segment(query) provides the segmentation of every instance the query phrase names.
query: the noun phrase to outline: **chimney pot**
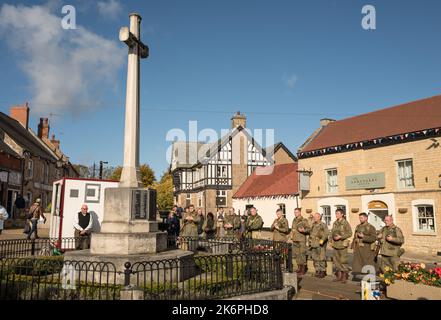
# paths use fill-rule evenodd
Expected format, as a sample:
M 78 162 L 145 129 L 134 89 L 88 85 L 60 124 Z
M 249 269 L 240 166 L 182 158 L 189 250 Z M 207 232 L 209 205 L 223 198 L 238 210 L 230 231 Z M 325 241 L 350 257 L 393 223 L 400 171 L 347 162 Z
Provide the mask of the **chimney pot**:
M 232 122 L 232 127 L 233 129 L 239 126 L 243 127 L 244 129 L 246 126 L 246 117 L 245 115 L 240 113 L 240 111 L 237 111 L 235 115 L 231 118 Z
M 336 121 L 334 119 L 326 118 L 322 118 L 324 119 L 320 119 L 320 126 L 323 127 L 327 126 L 330 122 L 331 123 Z
M 29 106 L 27 101 L 24 105 L 19 105 L 10 107 L 10 117 L 14 119 L 20 123 L 25 129 L 28 129 L 29 121 Z
M 46 138 L 44 139 L 49 139 L 49 132 L 50 128 L 49 125 L 48 118 L 40 118 L 40 122 L 38 126 L 38 137 L 41 139 Z

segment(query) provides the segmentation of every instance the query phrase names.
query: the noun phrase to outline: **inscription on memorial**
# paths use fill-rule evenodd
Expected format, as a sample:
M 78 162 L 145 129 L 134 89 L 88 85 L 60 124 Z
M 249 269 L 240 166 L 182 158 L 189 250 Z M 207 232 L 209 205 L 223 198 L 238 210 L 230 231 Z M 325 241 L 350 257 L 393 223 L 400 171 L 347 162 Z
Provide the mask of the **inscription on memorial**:
M 150 221 L 156 221 L 156 190 L 132 190 L 132 219 L 147 219 Z

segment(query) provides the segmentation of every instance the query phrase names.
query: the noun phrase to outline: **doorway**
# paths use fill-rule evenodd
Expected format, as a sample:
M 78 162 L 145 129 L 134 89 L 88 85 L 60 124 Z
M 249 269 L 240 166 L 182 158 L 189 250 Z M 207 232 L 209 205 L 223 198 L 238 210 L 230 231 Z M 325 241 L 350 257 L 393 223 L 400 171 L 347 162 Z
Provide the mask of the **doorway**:
M 371 224 L 378 230 L 385 226 L 384 221 L 384 219 L 389 213 L 387 205 L 384 202 L 380 201 L 371 201 L 368 205 L 369 212 L 368 213 L 368 222 Z

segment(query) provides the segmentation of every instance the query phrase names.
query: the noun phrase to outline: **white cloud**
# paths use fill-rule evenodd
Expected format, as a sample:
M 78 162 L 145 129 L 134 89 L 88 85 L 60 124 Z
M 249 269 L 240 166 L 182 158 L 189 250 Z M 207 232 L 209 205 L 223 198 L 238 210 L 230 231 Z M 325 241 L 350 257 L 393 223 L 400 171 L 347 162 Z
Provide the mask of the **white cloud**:
M 33 111 L 41 113 L 69 111 L 74 114 L 98 106 L 107 88 L 114 89 L 119 69 L 124 64 L 125 50 L 117 42 L 108 40 L 78 25 L 76 30 L 64 30 L 61 26 L 62 13 L 58 16 L 51 13 L 48 6 L 36 6 L 12 5 L 4 4 L 0 9 L 0 36 L 11 48 L 17 58 L 17 62 L 29 79 L 31 91 L 33 95 L 31 102 Z
M 293 74 L 293 75 L 283 77 L 285 78 L 283 79 L 286 86 L 292 89 L 294 88 L 298 80 L 298 78 L 297 76 Z
M 122 7 L 120 3 L 116 0 L 111 0 L 107 1 L 99 1 L 97 2 L 98 10 L 99 14 L 105 17 L 107 17 L 113 19 L 117 18 L 118 16 L 122 11 Z

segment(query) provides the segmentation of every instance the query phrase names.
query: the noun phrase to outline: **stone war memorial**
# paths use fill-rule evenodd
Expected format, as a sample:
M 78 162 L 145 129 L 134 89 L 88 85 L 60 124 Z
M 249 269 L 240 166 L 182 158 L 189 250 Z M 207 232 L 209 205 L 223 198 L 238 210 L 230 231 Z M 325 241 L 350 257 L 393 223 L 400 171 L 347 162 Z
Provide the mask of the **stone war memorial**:
M 126 90 L 124 145 L 124 162 L 120 182 L 118 188 L 109 188 L 105 190 L 104 213 L 101 232 L 92 234 L 90 250 L 74 251 L 65 254 L 66 260 L 98 261 L 114 262 L 116 268 L 122 270 L 126 262 L 152 261 L 157 260 L 182 258 L 194 255 L 191 251 L 175 250 L 167 250 L 167 233 L 158 230 L 158 223 L 156 219 L 156 190 L 141 188 L 139 167 L 140 107 L 140 60 L 148 57 L 150 48 L 141 41 L 141 16 L 136 13 L 130 13 L 130 27 L 121 27 L 119 35 L 119 39 L 127 45 L 128 49 L 127 83 Z
M 128 47 L 128 55 L 124 135 L 123 166 L 119 183 L 104 189 L 104 206 L 100 231 L 90 233 L 90 246 L 77 246 L 82 237 L 71 238 L 67 237 L 0 240 L 0 300 L 142 300 L 251 299 L 290 299 L 297 289 L 297 281 L 292 262 L 292 248 L 288 243 L 236 235 L 231 236 L 203 237 L 198 235 L 172 234 L 160 230 L 156 217 L 157 211 L 156 190 L 142 187 L 140 176 L 139 152 L 140 148 L 140 61 L 149 57 L 149 47 L 141 41 L 141 16 L 133 12 L 130 16 L 130 26 L 121 28 L 118 39 Z M 184 215 L 181 231 L 189 222 L 195 231 L 197 222 Z

